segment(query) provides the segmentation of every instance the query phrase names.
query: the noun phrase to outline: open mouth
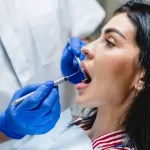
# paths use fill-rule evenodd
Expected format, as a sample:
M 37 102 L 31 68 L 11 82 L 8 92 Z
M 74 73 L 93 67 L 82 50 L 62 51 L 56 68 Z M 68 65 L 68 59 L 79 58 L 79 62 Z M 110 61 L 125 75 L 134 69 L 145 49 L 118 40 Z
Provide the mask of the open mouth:
M 83 70 L 86 76 L 86 79 L 82 81 L 83 83 L 88 84 L 92 81 L 90 76 L 88 72 L 85 70 Z
M 92 79 L 91 75 L 84 62 L 81 62 L 81 66 L 82 70 L 84 73 L 86 77 L 86 79 L 85 79 L 81 82 L 76 85 L 76 89 L 81 92 L 79 93 L 82 94 L 84 89 L 86 89 L 89 85 L 91 83 Z

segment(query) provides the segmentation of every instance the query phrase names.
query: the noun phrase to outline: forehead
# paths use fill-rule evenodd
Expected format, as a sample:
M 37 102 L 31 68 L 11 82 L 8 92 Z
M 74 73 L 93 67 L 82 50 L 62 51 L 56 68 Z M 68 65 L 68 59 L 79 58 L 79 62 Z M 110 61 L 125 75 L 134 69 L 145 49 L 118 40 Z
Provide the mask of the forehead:
M 119 14 L 115 16 L 104 26 L 103 31 L 104 31 L 109 28 L 114 28 L 120 31 L 126 38 L 131 40 L 131 39 L 133 40 L 135 36 L 136 30 L 136 29 L 132 23 L 129 19 L 126 13 L 121 13 L 123 14 Z

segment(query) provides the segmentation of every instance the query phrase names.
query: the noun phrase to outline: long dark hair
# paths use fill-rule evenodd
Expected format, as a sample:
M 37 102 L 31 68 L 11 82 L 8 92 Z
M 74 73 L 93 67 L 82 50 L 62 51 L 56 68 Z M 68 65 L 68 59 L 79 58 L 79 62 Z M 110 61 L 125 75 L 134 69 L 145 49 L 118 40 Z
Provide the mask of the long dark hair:
M 145 71 L 145 75 L 144 79 L 145 83 L 143 90 L 137 95 L 133 101 L 133 102 L 130 107 L 127 111 L 127 115 L 123 123 L 122 122 L 122 127 L 126 132 L 130 138 L 134 141 L 138 150 L 150 150 L 150 3 L 145 1 L 139 0 L 131 0 L 133 1 L 129 1 L 123 5 L 114 12 L 114 16 L 115 15 L 123 13 L 126 13 L 128 17 L 135 27 L 136 29 L 136 35 L 135 40 L 140 50 L 139 59 L 139 63 L 141 66 Z M 92 114 L 91 116 L 91 112 L 87 115 L 90 115 L 89 119 L 83 120 L 85 121 L 82 127 L 86 130 L 91 128 L 95 120 L 97 112 L 94 108 L 94 114 L 92 109 Z

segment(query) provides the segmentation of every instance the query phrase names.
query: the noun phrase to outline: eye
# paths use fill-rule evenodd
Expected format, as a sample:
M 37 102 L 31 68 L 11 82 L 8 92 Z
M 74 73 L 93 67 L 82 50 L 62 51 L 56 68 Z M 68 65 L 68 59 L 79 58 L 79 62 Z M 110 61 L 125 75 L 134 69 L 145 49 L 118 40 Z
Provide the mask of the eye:
M 114 43 L 107 39 L 105 39 L 106 41 L 106 46 L 110 48 L 114 47 L 116 45 Z

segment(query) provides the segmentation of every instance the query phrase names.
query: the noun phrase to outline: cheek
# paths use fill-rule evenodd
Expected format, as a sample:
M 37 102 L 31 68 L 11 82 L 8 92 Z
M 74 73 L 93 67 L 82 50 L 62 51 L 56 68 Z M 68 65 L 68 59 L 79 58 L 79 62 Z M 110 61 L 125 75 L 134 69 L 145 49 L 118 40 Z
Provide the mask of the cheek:
M 120 86 L 122 86 L 119 84 L 125 85 L 125 86 L 131 83 L 132 80 L 134 76 L 135 72 L 133 65 L 134 61 L 133 57 L 131 57 L 128 55 L 121 53 L 112 53 L 114 54 L 97 55 L 97 58 L 95 58 L 95 76 L 99 81 L 100 83 L 103 82 L 115 85 Z

